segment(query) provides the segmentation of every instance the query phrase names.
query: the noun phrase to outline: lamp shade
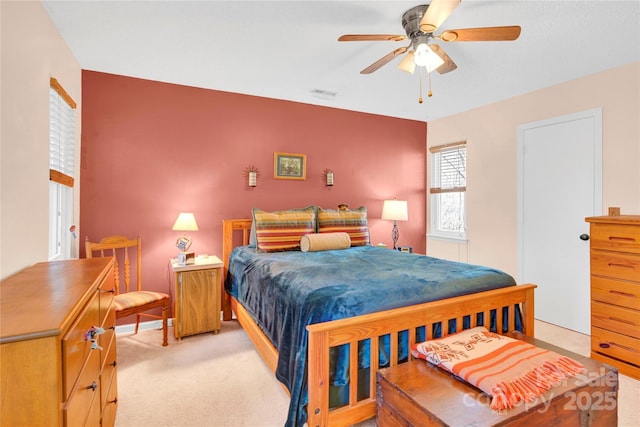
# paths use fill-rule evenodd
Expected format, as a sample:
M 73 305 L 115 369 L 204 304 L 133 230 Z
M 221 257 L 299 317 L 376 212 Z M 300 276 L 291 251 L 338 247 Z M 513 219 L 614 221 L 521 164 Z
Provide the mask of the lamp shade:
M 384 202 L 382 214 L 382 219 L 390 220 L 408 221 L 408 216 L 407 201 L 397 200 L 385 200 Z
M 171 230 L 180 231 L 198 231 L 198 226 L 194 214 L 190 212 L 181 212 L 178 216 Z

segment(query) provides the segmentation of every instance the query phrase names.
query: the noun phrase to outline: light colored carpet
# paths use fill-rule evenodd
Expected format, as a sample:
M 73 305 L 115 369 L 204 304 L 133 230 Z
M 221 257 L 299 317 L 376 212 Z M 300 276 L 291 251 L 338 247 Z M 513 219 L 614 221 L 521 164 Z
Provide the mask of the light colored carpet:
M 170 338 L 169 347 L 161 347 L 161 332 L 157 330 L 142 331 L 137 334 L 126 334 L 117 336 L 119 401 L 116 423 L 117 427 L 208 426 L 282 426 L 286 419 L 289 397 L 264 363 L 237 322 L 223 322 L 221 330 L 217 335 L 211 333 L 186 337 L 180 341 Z
M 266 366 L 237 322 L 224 322 L 219 334 L 204 334 L 184 338 L 180 341 L 171 338 L 169 347 L 161 347 L 161 330 L 142 331 L 136 335 L 127 332 L 117 336 L 119 401 L 115 427 L 242 427 L 276 427 L 284 424 L 288 407 L 288 395 Z M 620 375 L 618 413 L 620 427 L 640 427 L 640 381 Z M 542 322 L 536 322 L 536 337 L 579 354 L 589 355 L 589 337 L 584 335 Z M 373 427 L 376 423 L 371 419 L 357 427 Z

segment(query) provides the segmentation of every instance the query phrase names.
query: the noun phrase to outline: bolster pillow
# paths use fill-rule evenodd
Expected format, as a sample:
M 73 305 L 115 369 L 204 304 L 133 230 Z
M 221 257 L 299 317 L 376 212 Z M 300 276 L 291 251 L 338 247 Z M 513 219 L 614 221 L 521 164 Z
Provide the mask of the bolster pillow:
M 349 234 L 345 232 L 336 232 L 332 233 L 307 234 L 302 237 L 300 243 L 301 252 L 311 252 L 338 249 L 345 249 L 351 247 L 351 240 Z

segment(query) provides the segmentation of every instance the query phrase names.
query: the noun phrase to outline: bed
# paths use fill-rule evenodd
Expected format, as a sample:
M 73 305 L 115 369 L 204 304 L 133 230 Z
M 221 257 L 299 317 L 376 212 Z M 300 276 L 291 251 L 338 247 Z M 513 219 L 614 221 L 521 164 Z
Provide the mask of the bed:
M 504 282 L 495 289 L 485 290 L 486 284 L 473 293 L 443 297 L 426 302 L 404 304 L 393 308 L 402 301 L 385 301 L 381 309 L 373 309 L 367 304 L 352 311 L 343 304 L 336 315 L 318 295 L 328 291 L 319 291 L 315 280 L 307 280 L 293 289 L 311 287 L 316 300 L 322 300 L 320 315 L 305 314 L 303 329 L 296 331 L 293 322 L 263 316 L 257 307 L 266 305 L 274 313 L 280 310 L 280 298 L 268 300 L 269 294 L 273 294 L 273 286 L 263 283 L 255 290 L 246 284 L 243 271 L 251 271 L 252 280 L 260 281 L 256 266 L 268 259 L 278 267 L 270 266 L 266 269 L 287 270 L 287 281 L 290 264 L 298 255 L 290 251 L 260 255 L 250 243 L 253 219 L 223 220 L 223 253 L 225 284 L 223 299 L 224 320 L 231 320 L 233 313 L 267 364 L 292 398 L 287 425 L 301 425 L 306 421 L 309 426 L 351 425 L 376 416 L 375 382 L 377 369 L 408 361 L 411 357 L 407 352 L 408 344 L 438 336 L 445 336 L 458 330 L 488 323 L 498 334 L 520 329 L 525 335 L 533 336 L 533 294 L 535 285 L 520 285 Z M 381 257 L 404 257 L 417 263 L 428 262 L 426 257 L 363 245 L 341 251 L 327 251 L 313 254 L 298 252 L 306 261 L 305 278 L 317 278 L 316 269 L 330 258 L 341 259 L 351 252 L 357 258 L 374 259 L 377 264 L 385 264 Z M 273 329 L 294 331 L 287 338 L 273 336 Z M 406 282 L 406 276 L 397 281 Z

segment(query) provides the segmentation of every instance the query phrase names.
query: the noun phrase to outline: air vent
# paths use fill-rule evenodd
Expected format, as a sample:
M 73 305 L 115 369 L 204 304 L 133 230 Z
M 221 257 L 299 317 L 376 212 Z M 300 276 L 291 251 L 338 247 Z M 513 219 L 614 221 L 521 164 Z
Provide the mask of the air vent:
M 323 99 L 330 100 L 334 100 L 337 94 L 338 93 L 330 91 L 319 89 L 313 89 L 311 92 L 312 95 L 318 98 Z

